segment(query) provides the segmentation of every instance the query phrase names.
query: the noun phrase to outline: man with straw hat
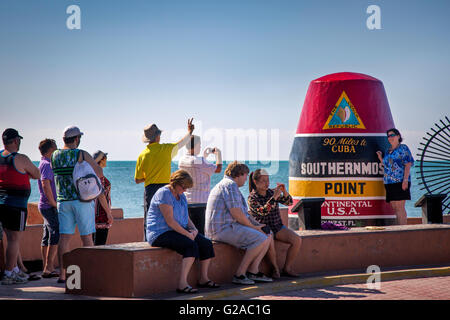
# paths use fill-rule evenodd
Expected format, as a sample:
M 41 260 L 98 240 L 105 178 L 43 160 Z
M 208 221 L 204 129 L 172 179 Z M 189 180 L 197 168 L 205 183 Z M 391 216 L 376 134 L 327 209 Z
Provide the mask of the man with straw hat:
M 147 144 L 146 148 L 142 151 L 137 160 L 135 172 L 135 183 L 144 183 L 145 187 L 144 196 L 144 238 L 146 238 L 146 222 L 147 212 L 152 198 L 158 189 L 170 182 L 171 166 L 171 161 L 176 155 L 179 149 L 186 145 L 189 141 L 194 129 L 193 118 L 190 118 L 187 124 L 188 133 L 182 139 L 175 143 L 166 143 L 160 144 L 161 131 L 156 124 L 152 124 L 145 127 L 142 141 Z

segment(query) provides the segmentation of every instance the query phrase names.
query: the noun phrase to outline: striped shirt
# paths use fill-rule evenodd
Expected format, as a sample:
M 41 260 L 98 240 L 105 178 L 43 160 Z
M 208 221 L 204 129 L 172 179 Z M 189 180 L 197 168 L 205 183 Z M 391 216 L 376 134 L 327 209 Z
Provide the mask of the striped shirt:
M 226 227 L 236 222 L 230 212 L 230 208 L 240 208 L 245 215 L 249 217 L 247 204 L 236 182 L 230 177 L 224 174 L 224 178 L 212 189 L 208 199 L 205 216 L 205 235 L 209 238 L 213 238 L 214 234 L 221 232 Z
M 193 187 L 188 189 L 184 193 L 189 203 L 207 203 L 208 197 L 210 192 L 211 176 L 216 171 L 217 165 L 209 163 L 202 157 L 186 154 L 180 159 L 178 164 L 179 168 L 185 170 L 189 173 L 193 180 Z

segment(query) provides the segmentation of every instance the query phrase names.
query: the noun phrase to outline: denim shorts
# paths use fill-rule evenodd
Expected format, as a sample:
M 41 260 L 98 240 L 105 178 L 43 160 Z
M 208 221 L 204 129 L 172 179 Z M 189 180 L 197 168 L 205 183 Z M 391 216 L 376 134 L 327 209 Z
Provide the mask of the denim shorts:
M 40 212 L 44 219 L 43 230 L 43 234 L 41 246 L 56 245 L 58 244 L 60 235 L 59 232 L 59 225 L 58 212 L 56 208 L 52 207 L 47 209 L 39 209 Z
M 71 201 L 63 201 L 57 203 L 58 207 L 58 211 L 59 227 L 60 234 L 75 234 L 75 227 L 77 224 L 80 235 L 83 236 L 91 234 L 96 231 L 95 226 L 95 201 L 86 202 L 82 202 L 78 200 Z
M 252 249 L 258 246 L 265 241 L 268 237 L 267 235 L 252 228 L 242 225 L 238 223 L 232 223 L 224 228 L 219 232 L 215 234 L 212 240 L 227 243 L 235 247 L 248 250 L 248 249 Z

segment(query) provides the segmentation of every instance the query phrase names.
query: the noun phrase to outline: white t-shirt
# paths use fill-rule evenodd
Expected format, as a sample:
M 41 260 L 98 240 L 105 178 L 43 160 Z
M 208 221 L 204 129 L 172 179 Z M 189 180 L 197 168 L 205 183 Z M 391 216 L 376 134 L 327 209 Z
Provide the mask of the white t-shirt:
M 211 176 L 215 171 L 217 167 L 216 165 L 208 162 L 203 157 L 186 154 L 179 160 L 179 168 L 187 171 L 191 176 L 193 180 L 193 187 L 188 189 L 184 193 L 187 199 L 189 204 L 198 203 L 207 203 L 208 197 L 210 192 Z

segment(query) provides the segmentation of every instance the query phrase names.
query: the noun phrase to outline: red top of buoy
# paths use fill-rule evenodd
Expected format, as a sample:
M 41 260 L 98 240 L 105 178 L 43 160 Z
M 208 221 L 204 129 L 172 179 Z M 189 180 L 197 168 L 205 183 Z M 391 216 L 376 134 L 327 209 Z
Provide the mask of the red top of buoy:
M 335 81 L 356 80 L 368 80 L 377 81 L 381 82 L 381 81 L 371 76 L 359 73 L 346 72 L 343 72 L 339 73 L 335 73 L 320 77 L 312 81 L 315 82 L 324 82 Z
M 301 134 L 327 133 L 331 134 L 336 133 L 384 133 L 389 129 L 395 127 L 383 84 L 380 80 L 365 74 L 348 72 L 343 72 L 326 75 L 311 81 L 306 96 L 296 133 Z

